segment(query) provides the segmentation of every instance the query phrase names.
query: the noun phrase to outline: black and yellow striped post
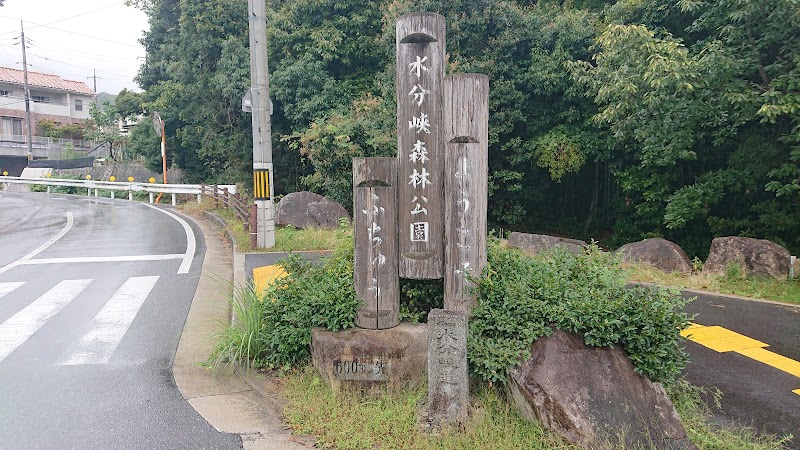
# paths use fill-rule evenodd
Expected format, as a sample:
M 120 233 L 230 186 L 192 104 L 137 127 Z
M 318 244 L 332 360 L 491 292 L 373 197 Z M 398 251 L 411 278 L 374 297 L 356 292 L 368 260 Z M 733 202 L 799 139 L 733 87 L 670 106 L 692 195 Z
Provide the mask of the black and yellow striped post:
M 268 200 L 272 197 L 270 195 L 269 178 L 269 169 L 254 169 L 254 200 Z

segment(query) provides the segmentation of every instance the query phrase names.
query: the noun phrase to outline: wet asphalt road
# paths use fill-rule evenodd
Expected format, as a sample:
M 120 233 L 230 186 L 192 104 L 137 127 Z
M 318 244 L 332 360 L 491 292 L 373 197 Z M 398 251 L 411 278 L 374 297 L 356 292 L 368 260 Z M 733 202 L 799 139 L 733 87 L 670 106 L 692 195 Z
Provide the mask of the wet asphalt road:
M 243 448 L 239 436 L 216 432 L 180 395 L 171 372 L 172 359 L 197 285 L 205 249 L 202 235 L 190 220 L 182 223 L 175 217 L 142 204 L 89 197 L 0 192 L 0 405 L 0 448 L 197 449 L 222 449 Z M 191 249 L 192 236 L 197 246 Z
M 694 342 L 687 342 L 686 346 L 692 360 L 685 372 L 688 381 L 696 385 L 718 388 L 724 394 L 721 400 L 721 410 L 715 410 L 716 415 L 724 422 L 733 421 L 751 426 L 760 432 L 780 435 L 793 434 L 792 448 L 800 448 L 800 394 L 792 391 L 800 389 L 800 377 L 791 374 L 732 351 L 718 352 Z M 701 295 L 686 308 L 691 313 L 696 314 L 694 322 L 708 326 L 720 326 L 769 345 L 764 349 L 795 361 L 800 361 L 800 307 L 796 307 L 710 295 Z

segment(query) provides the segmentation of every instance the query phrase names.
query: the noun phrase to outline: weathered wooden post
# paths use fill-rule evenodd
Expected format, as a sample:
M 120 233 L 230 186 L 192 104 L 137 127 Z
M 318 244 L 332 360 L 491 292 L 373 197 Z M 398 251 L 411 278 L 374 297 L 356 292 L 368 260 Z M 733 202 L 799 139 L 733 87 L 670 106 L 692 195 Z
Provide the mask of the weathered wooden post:
M 446 310 L 469 312 L 475 300 L 469 293 L 470 284 L 467 279 L 468 274 L 478 276 L 486 264 L 487 209 L 488 193 L 488 103 L 489 81 L 487 75 L 475 74 L 462 74 L 445 78 L 444 84 L 444 103 L 445 169 L 445 226 L 446 232 L 445 261 L 445 284 L 444 306 Z
M 437 279 L 443 276 L 444 253 L 443 218 L 444 209 L 443 200 L 444 137 L 442 131 L 442 84 L 444 75 L 445 19 L 441 15 L 430 13 L 415 13 L 401 16 L 396 22 L 396 74 L 398 145 L 398 164 L 399 271 L 400 277 L 416 279 Z
M 399 290 L 397 232 L 397 164 L 396 158 L 354 158 L 353 163 L 353 198 L 355 251 L 354 258 L 354 283 L 357 294 L 364 304 L 358 311 L 355 322 L 358 327 L 370 329 L 383 329 L 395 327 L 399 324 Z

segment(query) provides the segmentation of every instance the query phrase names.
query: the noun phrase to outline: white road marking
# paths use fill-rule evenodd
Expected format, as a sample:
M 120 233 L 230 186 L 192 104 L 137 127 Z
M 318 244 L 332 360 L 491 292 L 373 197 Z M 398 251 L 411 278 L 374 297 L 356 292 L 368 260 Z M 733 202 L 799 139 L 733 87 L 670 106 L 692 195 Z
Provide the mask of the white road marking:
M 193 256 L 196 250 L 196 242 L 194 234 L 187 222 L 178 216 L 170 212 L 146 203 L 142 204 L 161 212 L 173 218 L 181 224 L 186 234 L 187 240 L 187 248 L 177 274 L 183 274 L 188 273 L 193 260 Z
M 73 226 L 74 222 L 73 213 L 70 211 L 66 211 L 67 222 L 64 228 L 55 236 L 30 253 L 15 261 L 0 268 L 0 273 L 3 273 L 15 267 L 24 263 L 48 248 L 68 233 Z
M 186 256 L 183 254 L 162 254 L 160 255 L 143 255 L 121 256 L 95 257 L 88 256 L 84 257 L 45 258 L 32 259 L 19 263 L 19 265 L 40 265 L 51 264 L 74 263 L 96 263 L 119 262 L 157 261 L 182 259 Z
M 42 327 L 48 320 L 58 313 L 84 290 L 92 282 L 91 278 L 82 280 L 66 280 L 61 282 L 16 314 L 0 325 L 0 363 L 4 359 Z
M 25 284 L 25 282 L 6 282 L 4 283 L 0 283 L 0 298 L 11 292 L 21 286 Z
M 131 277 L 121 286 L 90 323 L 89 330 L 71 350 L 67 352 L 68 356 L 59 364 L 64 365 L 99 364 L 107 363 L 123 338 L 142 305 L 152 290 L 159 278 L 158 276 Z

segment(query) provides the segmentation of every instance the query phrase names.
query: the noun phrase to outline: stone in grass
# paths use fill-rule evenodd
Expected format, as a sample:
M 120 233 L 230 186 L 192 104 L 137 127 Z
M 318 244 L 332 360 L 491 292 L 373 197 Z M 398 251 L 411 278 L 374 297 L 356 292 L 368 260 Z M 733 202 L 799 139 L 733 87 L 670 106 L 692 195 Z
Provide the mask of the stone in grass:
M 579 255 L 588 244 L 583 241 L 574 239 L 535 234 L 522 233 L 518 232 L 512 232 L 509 237 L 508 244 L 511 247 L 517 248 L 529 254 L 535 254 L 542 251 L 556 246 L 560 246 L 565 248 L 571 252 Z
M 428 316 L 428 403 L 429 419 L 432 423 L 451 426 L 463 425 L 466 421 L 469 409 L 469 384 L 467 362 L 467 347 L 468 321 L 466 312 L 432 309 Z
M 667 272 L 677 272 L 687 274 L 691 273 L 692 269 L 691 263 L 688 257 L 679 245 L 662 238 L 651 238 L 640 241 L 623 245 L 616 251 L 622 254 L 623 261 L 627 263 L 640 262 L 645 262 L 662 271 Z
M 396 327 L 384 330 L 372 330 L 355 328 L 334 332 L 318 328 L 312 330 L 312 358 L 315 368 L 335 392 L 348 387 L 377 392 L 393 389 L 397 387 L 417 387 L 425 380 L 427 357 L 427 326 L 423 324 L 413 324 L 402 322 Z
M 790 254 L 785 248 L 771 241 L 744 237 L 719 237 L 713 239 L 708 257 L 703 267 L 703 274 L 725 274 L 729 264 L 739 264 L 745 275 L 761 277 L 772 277 L 778 279 L 784 279 L 789 275 Z
M 318 194 L 306 191 L 287 194 L 279 201 L 276 208 L 276 225 L 282 226 L 291 225 L 297 228 L 303 229 L 311 227 L 316 227 L 334 229 L 339 227 L 339 221 L 343 218 L 349 221 L 350 217 L 346 209 L 336 202 Z
M 586 346 L 579 335 L 558 330 L 553 335 L 536 340 L 531 348 L 531 356 L 509 372 L 511 390 L 517 406 L 528 419 L 538 421 L 570 442 L 591 449 L 633 448 L 678 449 L 697 449 L 688 438 L 678 415 L 663 387 L 636 373 L 630 360 L 621 348 L 602 348 Z

